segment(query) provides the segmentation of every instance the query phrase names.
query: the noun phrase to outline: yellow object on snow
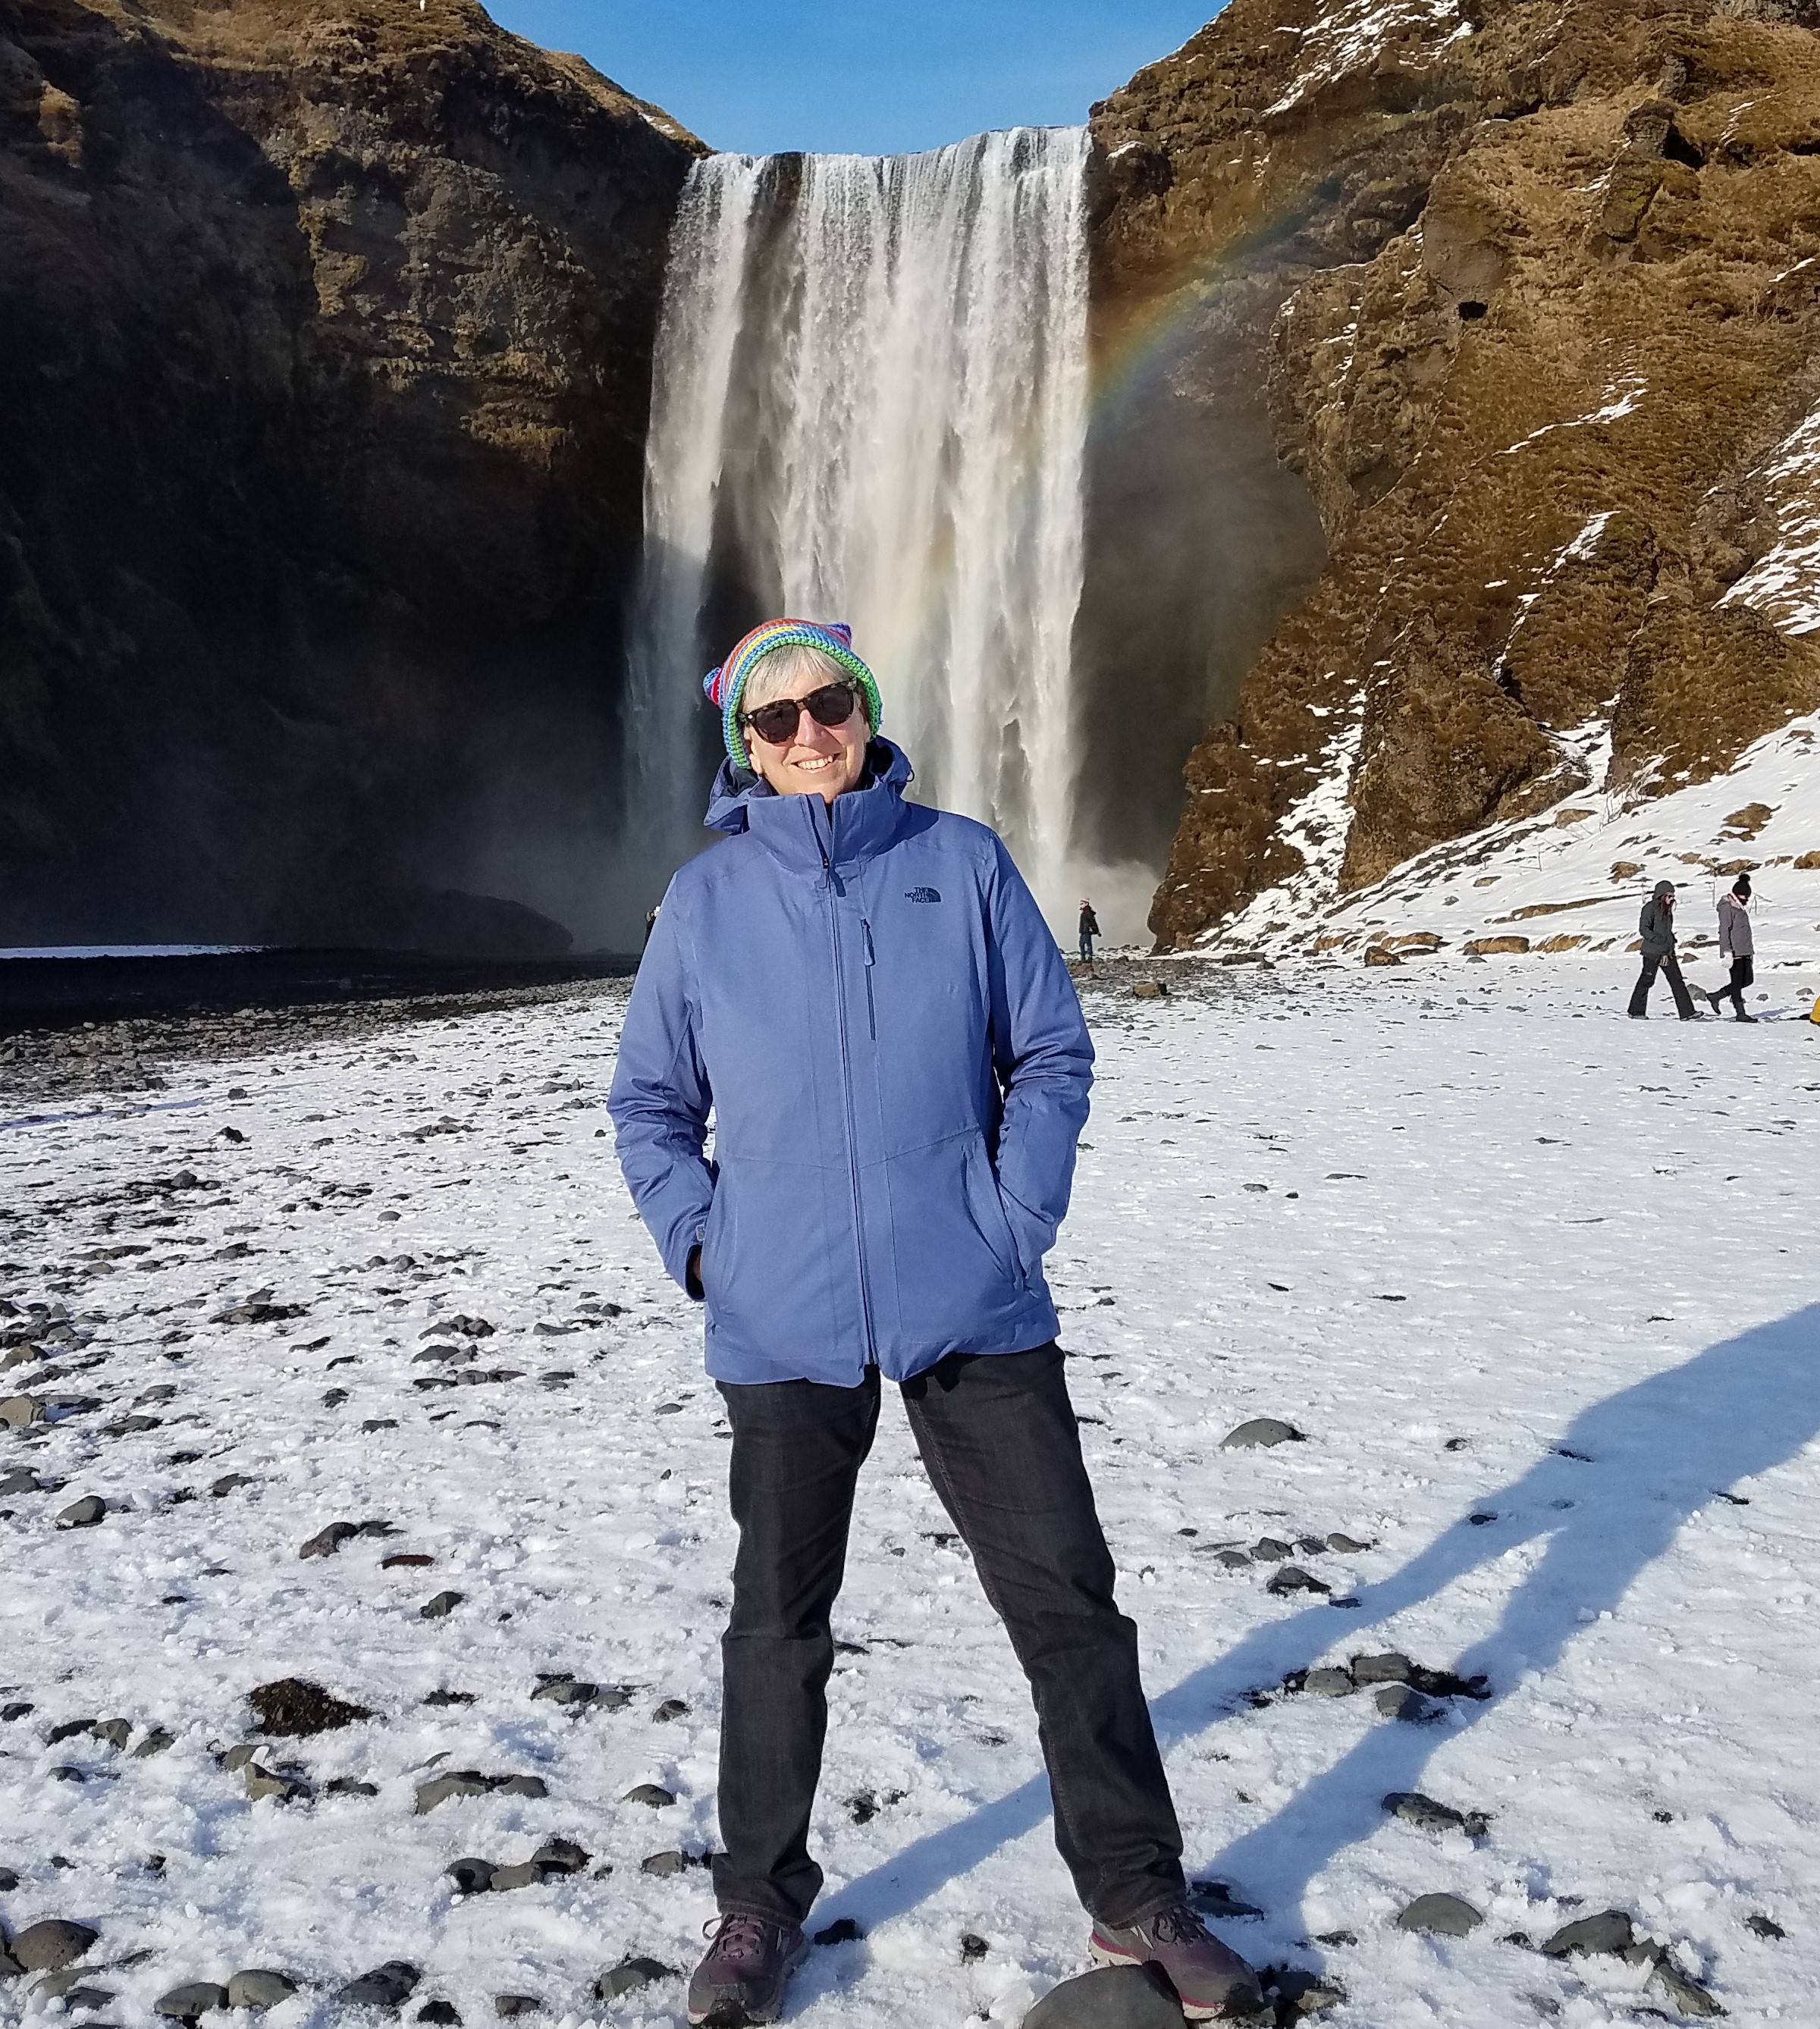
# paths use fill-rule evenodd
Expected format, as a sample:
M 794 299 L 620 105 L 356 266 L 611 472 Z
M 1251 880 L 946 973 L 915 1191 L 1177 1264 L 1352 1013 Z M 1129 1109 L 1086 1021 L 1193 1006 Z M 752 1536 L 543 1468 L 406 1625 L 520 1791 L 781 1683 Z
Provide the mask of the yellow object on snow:
M 1820 997 L 1817 997 L 1814 1008 L 1809 1018 L 1815 1024 L 1820 1024 Z

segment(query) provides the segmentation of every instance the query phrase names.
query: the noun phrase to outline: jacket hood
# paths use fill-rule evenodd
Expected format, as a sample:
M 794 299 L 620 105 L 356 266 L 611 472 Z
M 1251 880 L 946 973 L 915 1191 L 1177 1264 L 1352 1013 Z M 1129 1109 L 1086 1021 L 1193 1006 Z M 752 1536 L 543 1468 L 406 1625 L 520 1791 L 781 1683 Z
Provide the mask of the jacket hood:
M 1666 896 L 1672 896 L 1675 892 L 1674 885 L 1671 882 L 1665 880 L 1658 882 L 1653 892 L 1654 899 L 1659 900 Z
M 722 762 L 713 785 L 704 824 L 731 837 L 751 828 L 754 807 L 785 801 L 767 781 L 728 759 Z M 915 773 L 904 752 L 890 740 L 876 736 L 868 744 L 866 767 L 860 784 L 836 803 L 878 795 L 899 802 Z

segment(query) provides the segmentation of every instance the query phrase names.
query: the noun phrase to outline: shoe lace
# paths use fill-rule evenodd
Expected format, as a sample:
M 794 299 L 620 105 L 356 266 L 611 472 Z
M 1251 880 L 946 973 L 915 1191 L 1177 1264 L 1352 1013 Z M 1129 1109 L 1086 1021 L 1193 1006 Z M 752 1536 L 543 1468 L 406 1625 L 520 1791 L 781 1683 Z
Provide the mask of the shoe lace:
M 711 1941 L 715 1957 L 737 1962 L 756 1959 L 763 1955 L 767 1926 L 763 1920 L 748 1915 L 734 1913 L 704 1924 L 703 1934 Z
M 1190 1944 L 1201 1941 L 1207 1935 L 1204 1924 L 1192 1908 L 1185 1904 L 1164 1910 L 1150 1925 L 1153 1938 L 1158 1945 Z

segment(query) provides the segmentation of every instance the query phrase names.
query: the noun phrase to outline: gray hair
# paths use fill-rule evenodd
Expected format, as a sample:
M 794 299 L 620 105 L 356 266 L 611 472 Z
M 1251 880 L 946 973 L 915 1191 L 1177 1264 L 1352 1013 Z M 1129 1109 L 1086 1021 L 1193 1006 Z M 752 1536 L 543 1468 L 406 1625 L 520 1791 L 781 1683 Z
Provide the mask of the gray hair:
M 812 688 L 831 682 L 842 683 L 858 692 L 862 710 L 868 710 L 864 692 L 849 670 L 822 650 L 799 642 L 779 647 L 761 657 L 746 682 L 741 701 L 741 710 L 746 713 L 796 690 L 800 680 L 809 680 Z

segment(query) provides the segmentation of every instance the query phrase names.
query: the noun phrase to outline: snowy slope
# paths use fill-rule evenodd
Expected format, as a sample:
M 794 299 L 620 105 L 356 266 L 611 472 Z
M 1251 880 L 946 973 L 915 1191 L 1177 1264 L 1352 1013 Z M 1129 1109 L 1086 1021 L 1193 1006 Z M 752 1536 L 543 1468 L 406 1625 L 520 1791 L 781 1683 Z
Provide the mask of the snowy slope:
M 1753 870 L 1759 986 L 1777 1006 L 1805 990 L 1808 1007 L 1820 989 L 1820 714 L 1808 714 L 1763 737 L 1724 776 L 1653 798 L 1581 792 L 1534 820 L 1491 827 L 1410 859 L 1379 882 L 1335 901 L 1332 885 L 1343 849 L 1345 757 L 1309 802 L 1322 840 L 1303 874 L 1261 896 L 1204 944 L 1255 948 L 1276 956 L 1332 953 L 1358 962 L 1368 947 L 1429 934 L 1443 939 L 1442 951 L 1422 963 L 1444 966 L 1479 939 L 1523 937 L 1531 949 L 1491 959 L 1583 980 L 1618 976 L 1641 907 L 1658 879 L 1677 882 L 1679 936 L 1689 974 L 1718 985 L 1717 956 L 1700 959 L 1716 943 L 1716 902 L 1738 870 Z M 1603 729 L 1589 726 L 1579 742 L 1593 781 L 1603 780 L 1606 761 Z
M 1224 1928 L 1249 1956 L 1323 1971 L 1349 1997 L 1326 2019 L 1354 2029 L 1500 2029 L 1547 2015 L 1580 2029 L 1668 2005 L 1620 1960 L 1554 1961 L 1506 1938 L 1614 1905 L 1675 1949 L 1742 2023 L 1804 2020 L 1820 1979 L 1820 1779 L 1811 1738 L 1820 1289 L 1813 1243 L 1820 1029 L 1647 1027 L 1585 1012 L 1571 959 L 1366 970 L 1191 974 L 1160 1004 L 1089 988 L 1102 1064 L 1074 1211 L 1053 1261 L 1078 1404 L 1198 1878 L 1222 1878 L 1265 1912 Z M 696 1314 L 661 1275 L 615 1173 L 601 1109 L 623 989 L 586 1000 L 393 1030 L 388 1040 L 171 1072 L 158 1108 L 73 1109 L 0 1127 L 0 1295 L 69 1310 L 59 1379 L 27 1361 L 0 1385 L 101 1403 L 0 1443 L 0 1475 L 25 1465 L 60 1488 L 1 1499 L 0 1704 L 32 1707 L 0 1728 L 0 1921 L 69 1916 L 97 1927 L 88 2018 L 136 2029 L 169 1986 L 269 1965 L 303 1982 L 273 2029 L 327 2023 L 339 1983 L 396 1958 L 476 2024 L 503 1992 L 536 1996 L 548 2023 L 679 2023 L 679 1980 L 595 2001 L 592 1981 L 630 1953 L 685 1968 L 712 1908 L 704 1872 L 643 1873 L 645 1856 L 712 1843 L 718 1643 L 731 1553 L 720 1405 L 700 1372 Z M 817 1841 L 830 1879 L 817 1923 L 852 1916 L 864 1939 L 818 1950 L 798 1979 L 793 2019 L 815 2029 L 1016 2020 L 1033 1996 L 1084 1964 L 1084 1927 L 1050 1842 L 1027 1697 L 1008 1652 L 889 1407 L 855 1532 Z M 287 1674 L 312 1678 L 377 1717 L 259 1753 L 308 1782 L 308 1797 L 253 1801 L 215 1753 L 253 1736 L 247 1691 Z M 1490 1682 L 1422 1726 L 1382 1718 L 1369 1699 L 1276 1694 L 1290 1671 L 1387 1649 Z M 443 1870 L 463 1855 L 520 1861 L 551 1834 L 587 1848 L 589 1868 L 542 1886 L 459 1900 Z M 1222 1549 L 1337 1531 L 1371 1547 L 1297 1556 L 1332 1595 L 1272 1597 L 1269 1562 L 1228 1568 Z M 467 1767 L 540 1777 L 548 1795 L 459 1798 L 414 1816 L 416 1783 Z M 1478 1844 L 1387 1818 L 1384 1793 L 1413 1788 L 1491 1819 Z M 1488 1920 L 1456 1942 L 1394 1928 L 1409 1898 L 1439 1888 L 1466 1896 Z M 1577 892 L 1614 848 L 1567 833 L 1586 865 L 1501 866 L 1502 896 Z M 618 1710 L 533 1700 L 540 1671 L 629 1690 Z M 1220 1440 L 1252 1415 L 1287 1417 L 1306 1441 L 1239 1452 Z M 392 1526 L 306 1561 L 301 1545 L 336 1519 Z M 0 2011 L 38 2022 L 64 2005 L 21 1981 L 0 1983 Z M 87 1493 L 110 1504 L 99 1526 L 61 1531 L 54 1516 Z M 127 1749 L 53 1727 L 121 1716 Z M 477 1341 L 433 1326 L 458 1315 L 497 1328 Z M 251 1298 L 299 1315 L 222 1322 Z M 646 1782 L 675 1793 L 668 1808 L 621 1801 Z M 418 1360 L 426 1332 L 475 1358 Z M 418 1610 L 445 1589 L 466 1595 L 446 1619 Z M 422 1388 L 465 1369 L 516 1378 Z

